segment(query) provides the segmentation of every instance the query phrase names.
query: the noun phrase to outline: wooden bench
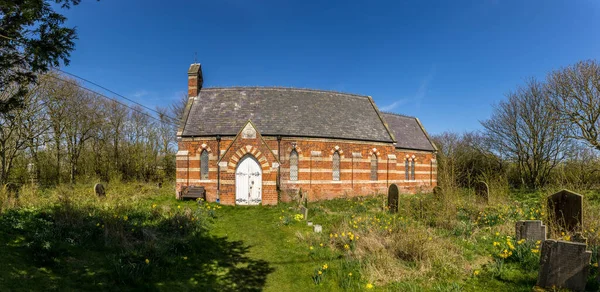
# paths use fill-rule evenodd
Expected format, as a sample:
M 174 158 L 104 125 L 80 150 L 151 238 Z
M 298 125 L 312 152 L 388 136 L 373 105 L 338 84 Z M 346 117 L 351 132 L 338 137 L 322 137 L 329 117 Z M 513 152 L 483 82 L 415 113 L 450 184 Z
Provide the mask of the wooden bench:
M 192 186 L 185 188 L 182 192 L 181 199 L 192 199 L 196 200 L 200 198 L 201 199 L 205 201 L 206 201 L 206 191 L 204 187 L 202 186 Z

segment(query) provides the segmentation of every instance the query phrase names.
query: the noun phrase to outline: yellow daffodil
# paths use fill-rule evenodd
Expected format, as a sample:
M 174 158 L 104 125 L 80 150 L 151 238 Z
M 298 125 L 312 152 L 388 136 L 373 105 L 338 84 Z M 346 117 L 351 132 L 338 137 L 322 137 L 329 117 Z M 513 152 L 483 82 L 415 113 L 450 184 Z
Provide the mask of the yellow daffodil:
M 145 263 L 148 264 L 150 263 L 150 260 L 149 259 L 145 259 Z
M 369 283 L 367 283 L 366 286 L 367 289 L 373 289 L 374 288 L 373 284 Z
M 326 265 L 325 263 L 322 268 L 324 269 L 322 270 L 326 270 L 328 267 L 327 263 Z
M 481 273 L 480 272 L 479 270 L 475 270 L 474 273 L 475 276 L 477 276 Z

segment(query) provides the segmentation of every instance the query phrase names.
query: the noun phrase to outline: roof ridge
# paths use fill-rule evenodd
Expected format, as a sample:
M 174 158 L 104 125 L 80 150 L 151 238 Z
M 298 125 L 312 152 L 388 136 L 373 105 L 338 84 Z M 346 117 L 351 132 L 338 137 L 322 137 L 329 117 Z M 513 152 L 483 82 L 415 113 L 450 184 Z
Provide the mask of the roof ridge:
M 385 111 L 381 111 L 382 114 L 387 114 L 403 117 L 416 119 L 418 117 L 412 116 L 391 112 Z
M 342 95 L 354 96 L 359 97 L 368 98 L 368 95 L 364 95 L 352 93 L 338 91 L 332 90 L 314 89 L 308 88 L 290 87 L 276 86 L 233 86 L 231 87 L 204 87 L 199 91 L 206 90 L 231 90 L 248 89 L 271 90 L 291 90 L 303 92 L 332 93 Z

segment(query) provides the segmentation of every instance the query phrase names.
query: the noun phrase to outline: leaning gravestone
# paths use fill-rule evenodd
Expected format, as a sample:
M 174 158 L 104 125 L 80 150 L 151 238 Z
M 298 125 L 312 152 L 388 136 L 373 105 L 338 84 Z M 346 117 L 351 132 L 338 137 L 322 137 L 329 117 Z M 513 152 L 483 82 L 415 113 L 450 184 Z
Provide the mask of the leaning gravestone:
M 552 195 L 548 196 L 547 201 L 548 212 L 550 217 L 550 222 L 554 224 L 553 229 L 559 232 L 564 231 L 575 232 L 580 229 L 583 223 L 583 196 L 568 190 L 562 190 Z
M 308 208 L 303 205 L 300 205 L 300 210 L 303 216 L 303 219 L 306 220 L 308 219 Z
M 475 189 L 476 195 L 487 203 L 489 200 L 489 188 L 486 182 L 480 181 L 475 184 Z
M 397 213 L 398 211 L 398 202 L 399 192 L 398 188 L 396 184 L 392 184 L 389 186 L 388 193 L 388 208 L 391 213 Z
M 542 242 L 546 240 L 546 226 L 542 224 L 542 221 L 538 220 L 522 220 L 515 223 L 516 235 L 516 239 L 519 240 L 524 239 L 527 241 L 531 241 L 535 242 L 538 241 L 542 241 Z
M 586 251 L 586 244 L 563 241 L 547 240 L 543 242 L 540 263 L 540 267 L 536 286 L 544 288 L 554 288 L 569 289 L 575 291 L 584 291 L 589 273 L 590 260 L 592 255 L 591 251 Z
M 103 197 L 107 194 L 105 194 L 105 189 L 103 185 L 99 183 L 96 183 L 94 187 L 95 194 L 99 197 Z

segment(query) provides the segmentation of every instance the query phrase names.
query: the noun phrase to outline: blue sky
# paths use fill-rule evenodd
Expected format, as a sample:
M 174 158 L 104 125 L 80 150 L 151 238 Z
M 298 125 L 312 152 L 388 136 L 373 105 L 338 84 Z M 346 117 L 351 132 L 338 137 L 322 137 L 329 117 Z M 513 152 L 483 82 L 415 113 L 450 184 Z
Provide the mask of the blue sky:
M 244 0 L 190 1 L 84 0 L 82 4 L 64 12 L 68 19 L 68 25 L 77 27 L 79 35 L 69 66 L 62 69 L 96 82 L 148 106 L 168 105 L 187 90 L 187 70 L 197 52 L 197 61 L 202 63 L 205 87 L 226 86 L 281 86 L 333 90 L 373 96 L 380 109 L 419 117 L 430 133 L 436 134 L 447 130 L 460 132 L 481 129 L 479 121 L 489 118 L 493 104 L 503 99 L 505 94 L 530 77 L 544 78 L 549 71 L 586 59 L 600 59 L 600 2 L 591 0 L 571 1 L 364 1 L 252 1 Z

